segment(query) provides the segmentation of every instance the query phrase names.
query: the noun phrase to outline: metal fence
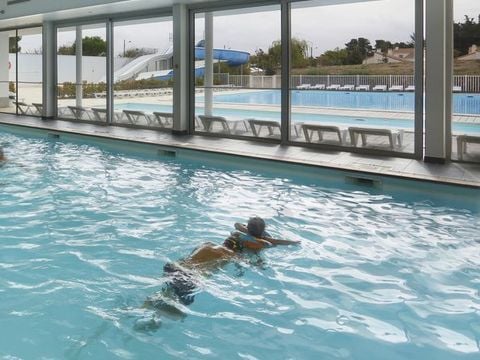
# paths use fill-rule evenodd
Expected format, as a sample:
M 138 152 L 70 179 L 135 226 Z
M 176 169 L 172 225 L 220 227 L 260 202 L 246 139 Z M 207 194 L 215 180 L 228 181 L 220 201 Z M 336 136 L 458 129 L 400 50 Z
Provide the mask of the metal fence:
M 349 85 L 357 86 L 362 85 L 368 85 L 372 87 L 379 85 L 384 85 L 389 88 L 392 86 L 403 86 L 404 88 L 414 85 L 414 75 L 291 75 L 290 80 L 291 88 L 295 88 L 299 86 L 308 84 L 313 86 L 318 84 L 322 84 L 326 86 L 334 85 L 338 85 L 342 86 Z M 233 75 L 223 73 L 214 75 L 214 81 L 215 85 L 234 87 L 262 89 L 281 89 L 281 79 L 280 75 L 267 76 L 261 75 Z M 480 75 L 455 75 L 453 84 L 458 92 L 475 93 L 480 93 Z

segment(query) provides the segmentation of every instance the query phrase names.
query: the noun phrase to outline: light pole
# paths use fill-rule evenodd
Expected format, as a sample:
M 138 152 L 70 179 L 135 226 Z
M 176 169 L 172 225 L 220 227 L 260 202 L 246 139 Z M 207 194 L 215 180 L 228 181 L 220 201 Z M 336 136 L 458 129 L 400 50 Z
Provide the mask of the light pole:
M 123 41 L 123 57 L 125 57 L 126 53 L 126 43 L 127 43 L 125 39 Z M 131 41 L 128 41 L 128 43 L 131 43 Z
M 313 42 L 311 41 L 307 41 L 307 44 L 311 46 L 309 46 L 310 48 L 310 59 L 314 58 L 313 57 Z M 307 50 L 307 57 L 308 55 L 308 48 Z

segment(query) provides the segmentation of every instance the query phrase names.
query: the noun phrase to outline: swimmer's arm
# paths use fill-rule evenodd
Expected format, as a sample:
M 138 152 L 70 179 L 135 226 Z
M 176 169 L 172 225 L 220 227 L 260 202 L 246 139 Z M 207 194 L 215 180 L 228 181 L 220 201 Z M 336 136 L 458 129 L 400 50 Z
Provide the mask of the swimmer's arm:
M 234 225 L 235 229 L 239 231 L 244 233 L 248 233 L 248 229 L 246 225 L 244 224 L 239 223 L 235 223 Z
M 301 243 L 299 242 L 301 241 L 284 240 L 280 239 L 276 239 L 268 237 L 263 238 L 270 243 L 274 245 L 293 245 Z
M 262 238 L 255 238 L 260 242 L 264 242 L 266 246 L 277 245 L 289 245 L 298 244 L 301 242 L 299 241 L 294 241 L 288 240 L 276 239 L 269 237 L 265 236 Z M 239 223 L 235 223 L 235 229 L 242 232 L 247 233 L 248 233 L 248 230 L 246 225 Z

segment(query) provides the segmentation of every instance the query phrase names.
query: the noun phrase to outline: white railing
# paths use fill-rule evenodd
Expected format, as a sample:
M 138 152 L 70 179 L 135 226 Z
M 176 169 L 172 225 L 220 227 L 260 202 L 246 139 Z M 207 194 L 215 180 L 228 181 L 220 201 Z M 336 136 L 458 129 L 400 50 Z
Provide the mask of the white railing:
M 291 88 L 295 88 L 298 86 L 307 84 L 311 85 L 322 84 L 326 86 L 333 85 L 352 85 L 356 86 L 363 85 L 369 85 L 373 87 L 377 85 L 386 85 L 388 88 L 399 85 L 405 87 L 415 84 L 414 75 L 292 75 L 290 78 L 291 84 Z M 280 75 L 267 76 L 263 75 L 233 75 L 223 73 L 214 75 L 214 82 L 216 85 L 247 88 L 270 89 L 281 89 L 281 79 Z M 473 93 L 480 93 L 480 75 L 455 75 L 453 81 L 453 86 L 460 87 L 462 92 Z

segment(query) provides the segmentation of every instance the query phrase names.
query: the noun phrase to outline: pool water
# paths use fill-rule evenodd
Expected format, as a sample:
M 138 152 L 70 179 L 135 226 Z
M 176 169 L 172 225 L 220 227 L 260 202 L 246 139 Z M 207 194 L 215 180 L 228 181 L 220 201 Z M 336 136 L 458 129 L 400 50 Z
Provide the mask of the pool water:
M 155 151 L 106 142 L 100 145 L 83 138 L 57 139 L 38 134 L 23 135 L 9 130 L 0 132 L 0 141 L 10 161 L 0 168 L 0 294 L 0 358 L 9 359 L 333 359 L 478 359 L 480 354 L 480 262 L 479 241 L 480 215 L 478 192 L 431 185 L 425 195 L 410 185 L 391 192 L 347 183 L 341 177 L 310 170 L 283 173 L 285 167 L 266 166 L 261 163 L 215 159 L 210 161 L 204 156 L 159 157 Z M 163 288 L 162 265 L 188 255 L 195 247 L 207 241 L 221 243 L 236 223 L 254 214 L 265 217 L 271 235 L 301 241 L 301 246 L 283 246 L 265 250 L 259 257 L 247 255 L 208 276 L 199 276 L 200 288 L 193 305 L 181 308 L 187 316 L 181 320 L 163 317 L 141 307 L 146 298 Z M 157 316 L 159 328 L 138 329 L 139 320 Z
M 300 106 L 355 109 L 386 110 L 387 111 L 413 111 L 415 107 L 415 94 L 411 92 L 363 92 L 355 91 L 349 92 L 341 91 L 295 90 L 291 92 L 291 102 L 292 106 Z M 277 105 L 281 105 L 281 92 L 274 90 L 268 91 L 248 92 L 233 94 L 221 94 L 215 96 L 215 101 L 221 103 L 239 103 L 254 104 Z M 480 94 L 453 94 L 453 114 L 461 114 L 480 115 Z

